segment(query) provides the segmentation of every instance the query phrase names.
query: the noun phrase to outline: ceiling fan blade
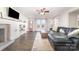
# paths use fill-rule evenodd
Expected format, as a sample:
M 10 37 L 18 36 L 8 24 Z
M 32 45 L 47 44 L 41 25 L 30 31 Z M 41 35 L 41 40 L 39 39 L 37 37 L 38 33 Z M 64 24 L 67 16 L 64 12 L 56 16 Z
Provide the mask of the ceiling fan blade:
M 47 13 L 49 13 L 49 11 L 44 11 Z

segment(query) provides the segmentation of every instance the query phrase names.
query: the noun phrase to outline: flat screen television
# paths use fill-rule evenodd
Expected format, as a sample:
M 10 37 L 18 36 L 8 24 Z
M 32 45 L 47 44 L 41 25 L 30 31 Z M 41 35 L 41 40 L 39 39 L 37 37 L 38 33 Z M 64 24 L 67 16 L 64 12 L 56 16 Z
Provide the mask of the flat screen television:
M 19 13 L 11 8 L 9 8 L 8 15 L 10 17 L 17 19 L 19 19 Z

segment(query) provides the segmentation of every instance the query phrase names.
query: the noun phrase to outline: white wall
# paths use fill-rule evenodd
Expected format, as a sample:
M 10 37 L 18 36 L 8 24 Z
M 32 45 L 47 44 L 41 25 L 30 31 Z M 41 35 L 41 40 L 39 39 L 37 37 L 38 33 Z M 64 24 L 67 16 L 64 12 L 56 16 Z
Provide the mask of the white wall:
M 71 13 L 70 15 L 69 13 L 69 26 L 72 27 L 77 27 L 76 23 L 77 17 L 76 19 L 76 14 Z
M 68 24 L 71 22 L 68 21 L 70 21 L 69 17 L 69 13 L 73 11 L 79 9 L 77 8 L 73 8 L 67 11 L 61 15 L 60 16 L 59 26 L 66 27 L 72 27 Z
M 78 27 L 79 29 L 79 25 L 77 17 L 79 14 L 79 9 L 77 10 L 76 10 L 70 13 L 69 16 L 69 26 L 72 27 Z
M 68 27 L 69 24 L 68 19 L 69 18 L 68 13 L 65 13 L 61 15 L 59 21 L 59 26 L 64 27 Z
M 10 39 L 13 40 L 17 38 L 21 35 L 25 33 L 26 33 L 26 32 L 27 30 L 28 25 L 27 27 L 28 24 L 28 20 L 27 17 L 26 17 L 21 14 L 20 15 L 20 21 L 23 21 L 21 22 L 17 21 L 17 19 L 11 18 L 7 16 L 8 14 L 8 7 L 0 7 L 0 12 L 2 12 L 2 14 L 3 18 L 8 18 L 6 19 L 5 19 L 0 18 L 0 24 L 10 24 L 10 36 L 11 34 Z M 19 29 L 20 31 L 19 25 L 22 24 L 26 26 L 25 30 L 26 30 L 26 31 L 25 31 L 20 32 Z M 26 20 L 26 23 L 22 22 Z M 6 20 L 8 19 L 12 19 L 10 20 Z M 16 21 L 11 21 L 14 20 Z
M 48 28 L 53 28 L 53 19 L 47 19 L 47 22 Z

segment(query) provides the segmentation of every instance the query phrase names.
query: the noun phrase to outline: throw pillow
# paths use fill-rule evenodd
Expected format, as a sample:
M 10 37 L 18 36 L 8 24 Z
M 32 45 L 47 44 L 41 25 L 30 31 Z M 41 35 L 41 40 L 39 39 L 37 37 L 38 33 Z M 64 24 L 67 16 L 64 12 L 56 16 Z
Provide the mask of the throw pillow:
M 73 31 L 68 34 L 69 37 L 74 35 L 78 35 L 79 33 L 79 29 L 77 29 Z
M 59 29 L 61 30 L 58 32 L 65 33 L 63 29 Z

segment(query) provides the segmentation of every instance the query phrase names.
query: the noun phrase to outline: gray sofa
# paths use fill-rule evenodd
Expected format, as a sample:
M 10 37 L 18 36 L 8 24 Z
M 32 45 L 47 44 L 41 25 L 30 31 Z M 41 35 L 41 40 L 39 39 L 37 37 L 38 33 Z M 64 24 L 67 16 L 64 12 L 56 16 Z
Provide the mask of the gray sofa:
M 48 36 L 49 41 L 52 47 L 53 46 L 55 47 L 53 48 L 57 51 L 65 51 L 78 50 L 78 45 L 77 47 L 79 39 L 78 37 L 79 37 L 78 35 L 70 37 L 69 37 L 66 35 L 76 29 L 79 29 L 77 28 L 72 28 L 62 27 L 58 27 L 57 32 L 52 30 L 49 31 Z M 61 29 L 65 32 L 64 33 L 60 32 L 60 28 Z

